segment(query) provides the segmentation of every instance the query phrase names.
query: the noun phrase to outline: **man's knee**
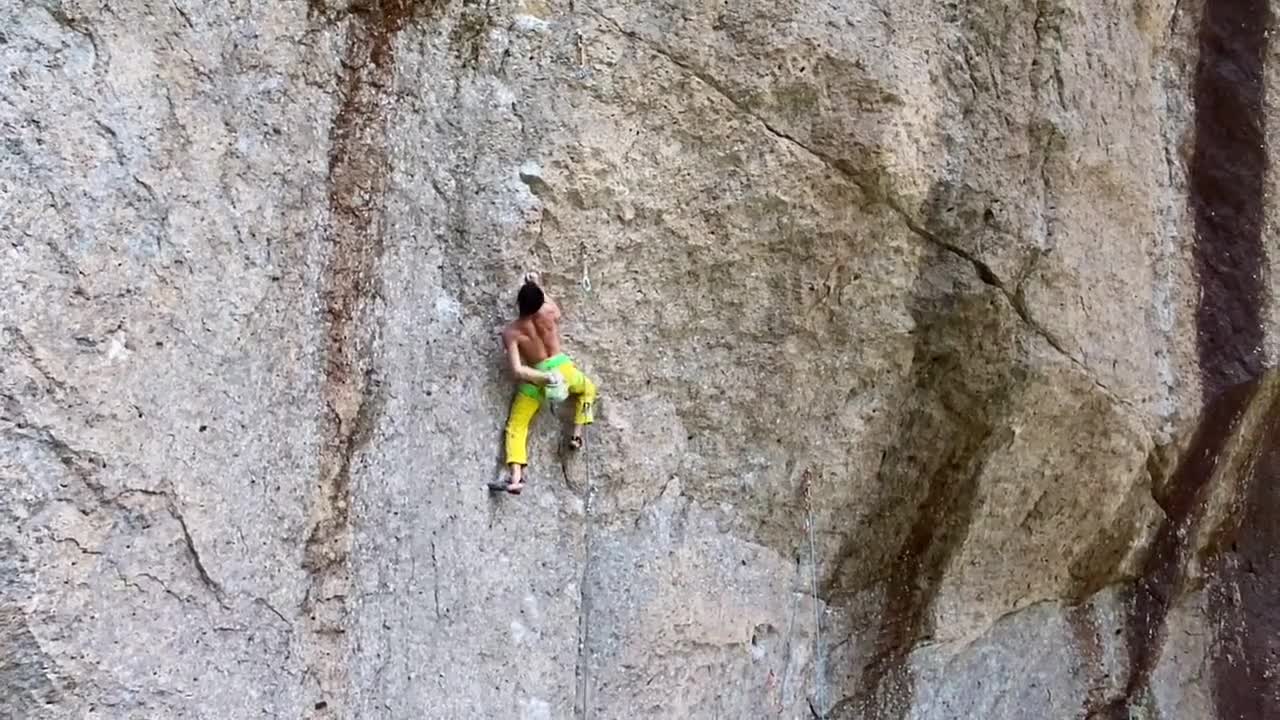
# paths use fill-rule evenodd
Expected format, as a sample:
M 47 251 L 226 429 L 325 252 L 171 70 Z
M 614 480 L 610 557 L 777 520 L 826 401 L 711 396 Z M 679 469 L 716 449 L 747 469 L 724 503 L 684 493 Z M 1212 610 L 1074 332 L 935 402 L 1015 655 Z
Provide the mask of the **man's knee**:
M 522 443 L 527 436 L 529 430 L 531 417 L 526 417 L 513 414 L 508 420 L 504 431 L 505 439 L 508 444 L 517 443 Z

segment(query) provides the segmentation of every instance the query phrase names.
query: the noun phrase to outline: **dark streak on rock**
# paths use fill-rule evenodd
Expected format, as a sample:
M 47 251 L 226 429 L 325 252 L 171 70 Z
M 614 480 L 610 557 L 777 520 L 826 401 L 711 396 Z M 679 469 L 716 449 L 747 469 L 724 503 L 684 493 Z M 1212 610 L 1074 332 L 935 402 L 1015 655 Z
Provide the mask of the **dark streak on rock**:
M 1280 710 L 1280 679 L 1276 678 L 1280 662 L 1280 530 L 1280 422 L 1280 395 L 1269 406 L 1258 433 L 1256 451 L 1244 482 L 1242 500 L 1228 515 L 1232 522 L 1219 541 L 1220 551 L 1214 563 L 1213 582 L 1209 595 L 1210 614 L 1220 627 L 1214 667 L 1213 689 L 1216 708 L 1220 717 L 1235 720 L 1262 720 L 1275 717 Z
M 1196 256 L 1203 296 L 1198 312 L 1200 357 L 1207 391 L 1257 374 L 1264 359 L 1262 349 L 1265 333 L 1260 315 L 1264 298 L 1262 233 L 1266 164 L 1263 62 L 1270 19 L 1267 4 L 1261 0 L 1220 0 L 1206 4 L 1200 35 L 1201 54 L 1196 76 L 1197 142 L 1192 164 L 1192 184 L 1197 234 Z M 1222 560 L 1209 598 L 1222 627 L 1214 663 L 1216 708 L 1222 717 L 1245 720 L 1274 716 L 1277 710 L 1275 633 L 1280 614 L 1280 568 L 1275 561 L 1276 508 L 1279 504 L 1273 406 L 1266 421 L 1259 457 L 1250 481 L 1242 515 L 1238 515 L 1237 538 Z
M 1182 587 L 1190 552 L 1189 541 L 1194 538 L 1205 508 L 1210 482 L 1226 444 L 1239 428 L 1241 418 L 1256 390 L 1255 383 L 1231 387 L 1205 408 L 1194 436 L 1170 482 L 1168 493 L 1159 499 L 1165 517 L 1143 562 L 1139 576 L 1127 593 L 1125 630 L 1129 659 L 1129 675 L 1124 694 L 1105 708 L 1097 710 L 1093 715 L 1108 718 L 1128 718 L 1132 707 L 1141 703 L 1165 640 L 1167 616 Z
M 1187 543 L 1198 534 L 1217 463 L 1232 437 L 1242 431 L 1240 419 L 1257 392 L 1264 365 L 1262 311 L 1265 289 L 1261 235 L 1264 217 L 1264 184 L 1266 169 L 1263 65 L 1269 16 L 1264 0 L 1207 0 L 1201 21 L 1199 40 L 1200 55 L 1195 78 L 1195 149 L 1189 166 L 1191 202 L 1196 234 L 1193 250 L 1201 293 L 1197 309 L 1197 344 L 1205 408 L 1194 437 L 1160 501 L 1166 515 L 1128 599 L 1126 626 L 1131 673 L 1123 696 L 1094 716 L 1126 719 L 1142 702 L 1165 641 L 1167 615 L 1183 587 L 1192 549 Z M 1230 615 L 1236 622 L 1224 623 L 1215 664 L 1215 694 L 1219 717 L 1246 720 L 1274 715 L 1276 703 L 1268 704 L 1267 685 L 1274 701 L 1275 683 L 1265 677 L 1276 668 L 1275 647 L 1269 646 L 1280 616 L 1276 603 L 1280 567 L 1274 562 L 1275 512 L 1280 506 L 1277 486 L 1267 468 L 1275 433 L 1273 419 L 1263 422 L 1261 473 L 1254 472 L 1238 535 L 1246 550 L 1227 554 L 1209 595 L 1213 616 Z M 1236 558 L 1268 571 L 1241 576 Z M 1238 608 L 1222 598 L 1242 598 Z
M 1194 252 L 1201 294 L 1197 310 L 1198 350 L 1206 400 L 1215 398 L 1229 387 L 1256 379 L 1262 371 L 1264 331 L 1261 316 L 1265 287 L 1261 235 L 1264 215 L 1263 196 L 1266 165 L 1263 63 L 1269 19 L 1265 0 L 1210 0 L 1205 4 L 1200 31 L 1200 56 L 1195 79 L 1195 146 L 1190 165 L 1190 190 L 1196 237 Z
M 995 432 L 996 419 L 1013 384 L 1012 343 L 1010 312 L 995 292 L 965 299 L 951 297 L 931 305 L 921 298 L 917 310 L 918 344 L 911 373 L 918 401 L 907 413 L 897 431 L 898 442 L 888 451 L 877 477 L 883 487 L 901 489 L 883 500 L 872 516 L 886 518 L 879 533 L 898 538 L 897 549 L 882 559 L 885 597 L 870 656 L 862 668 L 855 693 L 839 701 L 827 715 L 834 719 L 871 718 L 897 720 L 910 716 L 915 679 L 908 658 L 913 649 L 932 635 L 931 616 L 947 568 L 967 537 L 976 510 L 978 481 L 986 459 L 996 448 L 1012 439 L 1008 431 Z M 985 355 L 966 357 L 956 351 L 963 336 L 993 337 Z M 975 365 L 986 366 L 1009 382 L 979 385 L 968 370 Z M 954 268 L 945 251 L 938 250 L 926 264 Z M 840 554 L 865 552 L 865 545 L 841 547 Z M 828 596 L 838 591 L 838 576 L 825 588 Z M 959 408 L 983 408 L 983 413 L 963 412 Z
M 356 453 L 371 441 L 382 401 L 372 355 L 380 333 L 366 318 L 378 293 L 377 267 L 383 250 L 383 213 L 390 163 L 386 139 L 388 103 L 395 72 L 395 38 L 413 21 L 426 19 L 440 3 L 435 0 L 359 0 L 336 12 L 318 0 L 309 0 L 309 16 L 330 22 L 346 22 L 346 46 L 337 83 L 339 106 L 331 126 L 327 185 L 330 222 L 327 239 L 331 250 L 321 282 L 320 296 L 325 330 L 325 345 L 322 394 L 327 413 L 320 453 L 318 487 L 312 494 L 303 566 L 312 575 L 303 608 L 310 635 L 317 644 L 306 673 L 316 681 L 328 713 L 344 714 L 340 696 L 347 680 L 341 663 L 343 628 L 346 613 L 351 507 L 351 472 Z
M 1195 255 L 1202 296 L 1197 311 L 1199 355 L 1205 395 L 1212 398 L 1228 386 L 1257 378 L 1263 369 L 1265 331 L 1262 314 L 1266 286 L 1262 237 L 1267 166 L 1264 66 L 1271 16 L 1265 0 L 1209 0 L 1204 7 L 1199 36 L 1200 56 L 1195 79 L 1196 109 L 1196 143 L 1190 169 L 1192 200 L 1196 231 Z M 1219 555 L 1209 596 L 1211 613 L 1221 627 L 1214 659 L 1214 695 L 1218 716 L 1235 720 L 1263 720 L 1280 712 L 1276 672 L 1280 659 L 1276 633 L 1280 617 L 1280 566 L 1276 558 L 1280 501 L 1280 441 L 1276 432 L 1280 401 L 1269 407 L 1259 429 L 1257 456 L 1243 488 L 1244 511 L 1230 514 L 1236 523 L 1228 551 Z
M 1086 603 L 1068 609 L 1066 619 L 1073 636 L 1078 657 L 1077 672 L 1083 685 L 1086 689 L 1086 697 L 1083 709 L 1086 717 L 1092 708 L 1099 707 L 1103 702 L 1105 690 L 1103 671 L 1103 648 L 1097 621 L 1093 608 Z
M 307 542 L 306 568 L 317 573 L 345 560 L 342 544 L 349 518 L 351 464 L 356 451 L 370 440 L 378 409 L 377 382 L 369 356 L 377 334 L 361 323 L 360 313 L 377 293 L 376 266 L 382 251 L 382 203 L 390 164 L 385 143 L 386 118 L 384 104 L 394 70 L 394 40 L 411 20 L 433 10 L 435 3 L 406 0 L 377 0 L 351 6 L 347 45 L 339 85 L 341 103 L 330 130 L 328 197 L 332 224 L 329 237 L 331 252 L 324 276 L 321 298 L 324 310 L 326 344 L 323 395 L 330 417 L 321 459 L 319 509 Z
M 875 639 L 873 659 L 864 667 L 860 686 L 873 695 L 862 700 L 876 709 L 875 717 L 907 718 L 914 681 L 906 658 L 915 645 L 929 636 L 929 617 L 951 557 L 960 546 L 971 522 L 979 468 L 968 469 L 977 443 L 965 443 L 952 449 L 947 463 L 929 479 L 928 494 L 915 511 L 914 521 L 885 583 L 886 593 L 882 620 Z

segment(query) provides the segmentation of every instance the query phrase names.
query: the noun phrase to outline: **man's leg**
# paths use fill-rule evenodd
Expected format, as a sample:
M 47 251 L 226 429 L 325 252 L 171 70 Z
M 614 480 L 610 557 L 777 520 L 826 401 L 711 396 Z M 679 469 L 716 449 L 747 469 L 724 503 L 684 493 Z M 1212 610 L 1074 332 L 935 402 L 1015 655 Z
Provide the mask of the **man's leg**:
M 576 396 L 576 402 L 575 423 L 570 445 L 574 449 L 580 449 L 583 444 L 583 434 L 584 426 L 594 423 L 594 405 L 596 400 L 597 388 L 585 374 L 574 367 L 573 376 L 569 386 L 570 393 Z
M 523 469 L 527 464 L 527 439 L 530 423 L 540 408 L 541 402 L 540 397 L 533 397 L 521 387 L 514 396 L 511 406 L 505 434 L 505 448 L 506 460 L 511 469 L 511 479 L 507 490 L 518 491 L 523 487 Z

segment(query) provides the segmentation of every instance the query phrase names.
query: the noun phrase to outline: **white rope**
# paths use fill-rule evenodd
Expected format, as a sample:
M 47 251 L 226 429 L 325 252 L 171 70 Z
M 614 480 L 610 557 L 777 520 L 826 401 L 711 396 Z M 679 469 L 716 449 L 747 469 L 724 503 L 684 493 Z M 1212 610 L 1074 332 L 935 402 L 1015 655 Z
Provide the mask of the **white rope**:
M 777 708 L 780 713 L 784 709 L 787 696 L 787 685 L 789 677 L 790 661 L 792 650 L 792 644 L 796 614 L 796 607 L 800 593 L 792 589 L 792 600 L 788 612 L 788 620 L 786 640 L 784 648 L 783 666 L 779 689 L 779 696 Z M 797 557 L 797 581 L 800 577 L 800 563 Z
M 811 587 L 811 595 L 814 611 L 814 676 L 815 698 L 816 704 L 819 709 L 825 710 L 825 694 L 823 685 L 824 667 L 822 651 L 821 624 L 821 612 L 818 591 L 817 571 L 818 561 L 816 553 L 815 526 L 813 515 L 811 492 L 811 485 L 807 483 L 805 490 L 807 517 L 806 522 L 809 544 Z
M 586 588 L 589 581 L 588 572 L 591 565 L 592 502 L 594 495 L 594 487 L 591 458 L 591 447 L 586 438 L 588 425 L 582 428 L 581 440 L 583 449 L 583 459 L 586 470 L 586 491 L 584 501 L 584 545 L 583 576 L 580 597 L 584 606 L 580 608 L 581 622 L 580 641 L 583 645 L 580 649 L 581 674 L 579 687 L 581 720 L 590 720 L 590 663 L 591 659 L 590 634 L 590 604 L 587 600 Z M 581 286 L 585 293 L 590 294 L 591 286 L 584 253 Z

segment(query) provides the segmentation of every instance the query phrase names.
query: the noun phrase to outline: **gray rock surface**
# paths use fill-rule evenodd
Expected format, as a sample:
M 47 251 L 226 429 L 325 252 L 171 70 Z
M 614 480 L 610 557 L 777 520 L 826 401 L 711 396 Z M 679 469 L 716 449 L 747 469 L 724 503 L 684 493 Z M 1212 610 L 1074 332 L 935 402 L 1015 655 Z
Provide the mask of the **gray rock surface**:
M 155 1 L 0 0 L 0 608 L 0 718 L 1128 718 L 1276 718 L 1276 563 L 1272 479 L 1280 484 L 1280 386 L 1272 373 L 1277 209 L 1265 184 L 1278 63 L 1265 37 L 1267 5 L 1253 0 L 934 2 L 461 0 Z M 531 485 L 521 497 L 490 496 L 511 387 L 496 340 L 522 274 L 534 268 L 566 311 L 566 347 L 603 392 L 587 451 L 574 457 L 560 445 L 568 419 L 544 410 L 533 427 Z M 1223 194 L 1207 179 L 1239 167 Z

